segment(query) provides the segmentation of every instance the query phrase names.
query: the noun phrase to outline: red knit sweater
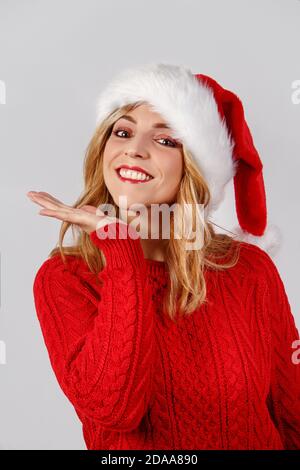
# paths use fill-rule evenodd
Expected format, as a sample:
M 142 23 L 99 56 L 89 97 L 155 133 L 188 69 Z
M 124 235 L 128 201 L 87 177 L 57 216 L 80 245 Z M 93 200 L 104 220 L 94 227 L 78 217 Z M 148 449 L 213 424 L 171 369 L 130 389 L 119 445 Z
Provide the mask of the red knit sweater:
M 81 257 L 69 256 L 66 266 L 58 255 L 44 261 L 36 275 L 33 288 L 36 310 L 52 367 L 61 388 L 72 404 L 82 424 L 83 434 L 87 449 L 103 450 L 150 449 L 300 449 L 300 366 L 292 357 L 295 353 L 292 344 L 299 336 L 282 281 L 275 265 L 267 253 L 252 244 L 242 243 L 238 265 L 223 271 L 206 270 L 207 294 L 208 304 L 200 306 L 190 317 L 181 317 L 177 325 L 161 313 L 162 297 L 169 278 L 166 262 L 145 259 L 139 239 L 99 239 L 95 230 L 89 238 L 105 254 L 106 266 L 98 275 L 92 273 Z

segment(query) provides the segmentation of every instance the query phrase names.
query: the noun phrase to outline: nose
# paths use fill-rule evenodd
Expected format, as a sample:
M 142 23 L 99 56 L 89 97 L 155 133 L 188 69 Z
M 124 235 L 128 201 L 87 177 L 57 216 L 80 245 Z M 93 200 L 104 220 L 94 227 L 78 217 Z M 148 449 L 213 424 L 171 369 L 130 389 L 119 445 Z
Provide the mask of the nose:
M 133 158 L 142 158 L 144 159 L 149 158 L 150 155 L 149 155 L 147 139 L 144 135 L 138 135 L 140 136 L 135 135 L 137 136 L 131 138 L 130 141 L 131 142 L 127 141 L 128 147 L 125 146 L 125 155 L 129 156 Z
M 141 158 L 145 159 L 148 158 L 148 155 L 146 151 L 128 150 L 129 151 L 125 151 L 125 155 L 134 158 Z

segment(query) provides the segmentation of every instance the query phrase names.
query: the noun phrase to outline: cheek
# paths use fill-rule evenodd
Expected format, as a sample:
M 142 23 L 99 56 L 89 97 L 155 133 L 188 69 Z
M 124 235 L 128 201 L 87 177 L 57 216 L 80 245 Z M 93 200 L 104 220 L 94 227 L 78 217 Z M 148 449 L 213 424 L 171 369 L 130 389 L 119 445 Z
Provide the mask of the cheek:
M 103 175 L 104 181 L 108 189 L 111 189 L 112 180 L 111 173 L 112 163 L 113 165 L 112 159 L 110 156 L 111 154 L 105 150 L 104 154 L 103 155 Z
M 183 167 L 183 159 L 182 155 L 170 155 L 170 158 L 165 159 L 160 161 L 164 164 L 159 166 L 161 170 L 163 175 L 161 182 L 158 187 L 157 194 L 157 201 L 160 203 L 173 203 L 176 199 L 182 177 Z
M 111 145 L 108 141 L 107 143 L 104 150 L 103 157 L 103 167 L 104 171 L 109 169 L 110 166 L 113 160 L 114 150 L 113 145 Z
M 172 156 L 175 158 L 170 158 L 164 162 L 163 168 L 162 168 L 165 175 L 165 178 L 170 178 L 170 177 L 175 181 L 180 181 L 182 176 L 183 166 L 183 162 L 182 157 L 181 155 Z

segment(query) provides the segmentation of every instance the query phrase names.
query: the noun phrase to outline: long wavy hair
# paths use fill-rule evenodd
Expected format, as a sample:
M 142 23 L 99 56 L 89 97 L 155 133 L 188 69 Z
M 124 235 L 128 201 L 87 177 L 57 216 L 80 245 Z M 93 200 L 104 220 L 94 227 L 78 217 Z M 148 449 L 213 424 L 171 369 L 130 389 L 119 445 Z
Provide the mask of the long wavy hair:
M 207 220 L 201 220 L 202 226 L 202 244 L 201 249 L 186 250 L 185 238 L 174 238 L 174 213 L 170 211 L 170 238 L 168 242 L 165 257 L 169 274 L 169 280 L 163 301 L 163 312 L 176 323 L 176 311 L 180 316 L 192 314 L 200 305 L 207 302 L 207 292 L 205 274 L 206 269 L 219 270 L 224 270 L 235 266 L 239 258 L 240 242 L 229 235 L 222 233 L 216 233 L 212 223 Z M 111 133 L 114 123 L 123 115 L 143 102 L 136 102 L 118 108 L 98 125 L 86 149 L 83 167 L 84 177 L 84 189 L 78 200 L 70 207 L 79 208 L 85 205 L 91 205 L 97 207 L 102 204 L 111 204 L 115 207 L 116 215 L 119 218 L 119 208 L 115 203 L 105 184 L 103 173 L 103 155 L 106 143 Z M 101 250 L 93 244 L 88 233 L 80 230 L 70 222 L 62 221 L 57 246 L 50 251 L 49 258 L 59 254 L 66 264 L 66 256 L 78 256 L 83 258 L 92 273 L 98 274 L 105 267 L 105 258 Z M 194 208 L 196 204 L 202 204 L 204 208 L 208 205 L 211 197 L 208 185 L 193 161 L 192 154 L 182 145 L 184 171 L 175 202 L 182 208 L 185 203 Z M 63 246 L 63 240 L 66 232 L 71 225 L 74 242 L 72 246 Z M 74 234 L 75 228 L 77 232 L 77 238 Z

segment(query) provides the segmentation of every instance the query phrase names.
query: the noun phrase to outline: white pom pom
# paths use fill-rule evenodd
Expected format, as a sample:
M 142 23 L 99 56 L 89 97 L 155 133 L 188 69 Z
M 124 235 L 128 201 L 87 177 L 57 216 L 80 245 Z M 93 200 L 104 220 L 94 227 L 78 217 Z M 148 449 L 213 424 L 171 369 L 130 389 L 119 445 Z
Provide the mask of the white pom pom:
M 283 238 L 282 233 L 279 227 L 273 224 L 269 224 L 266 228 L 264 234 L 261 236 L 256 236 L 242 230 L 240 226 L 237 226 L 232 230 L 233 234 L 237 236 L 236 239 L 258 246 L 270 255 L 270 257 L 274 257 L 279 251 L 281 247 Z

